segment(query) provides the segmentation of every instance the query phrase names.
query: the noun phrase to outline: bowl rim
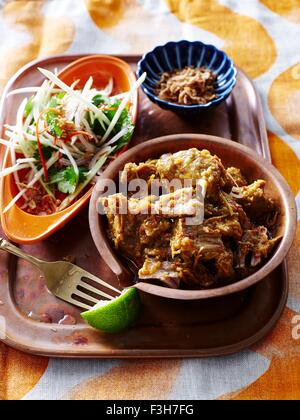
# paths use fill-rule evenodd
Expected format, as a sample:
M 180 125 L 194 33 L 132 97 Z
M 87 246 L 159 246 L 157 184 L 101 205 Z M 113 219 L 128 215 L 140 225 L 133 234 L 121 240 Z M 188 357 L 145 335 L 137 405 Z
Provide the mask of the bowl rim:
M 166 144 L 166 153 L 167 151 L 167 145 L 176 142 L 178 143 L 178 150 L 185 150 L 184 141 L 205 141 L 207 144 L 200 147 L 209 149 L 210 145 L 216 144 L 228 147 L 230 141 L 232 146 L 243 154 L 248 154 L 251 160 L 257 164 L 263 166 L 265 170 L 272 179 L 283 201 L 285 213 L 284 216 L 285 220 L 283 237 L 272 257 L 259 269 L 254 273 L 238 282 L 217 288 L 202 290 L 193 290 L 171 289 L 164 286 L 160 286 L 142 282 L 135 284 L 135 287 L 145 292 L 162 297 L 183 300 L 196 300 L 212 298 L 223 296 L 242 291 L 263 280 L 283 262 L 293 242 L 296 230 L 297 216 L 295 197 L 286 181 L 276 168 L 268 161 L 254 152 L 246 146 L 221 137 L 202 134 L 178 134 L 159 137 L 142 143 L 130 149 L 116 159 L 103 173 L 99 179 L 93 191 L 90 203 L 89 212 L 89 220 L 91 233 L 95 244 L 100 254 L 109 268 L 121 279 L 125 273 L 128 278 L 128 272 L 119 259 L 110 244 L 107 235 L 102 235 L 101 230 L 100 218 L 96 209 L 96 205 L 99 193 L 97 186 L 105 178 L 112 179 L 112 175 L 120 168 L 130 161 L 136 161 L 132 158 L 136 153 L 152 151 L 155 151 L 155 146 L 162 143 Z M 188 147 L 198 147 L 196 145 Z
M 200 41 L 195 41 L 181 40 L 179 41 L 170 41 L 163 45 L 159 45 L 154 48 L 150 51 L 145 53 L 139 61 L 137 65 L 137 70 L 136 72 L 138 77 L 142 76 L 143 71 L 141 67 L 144 62 L 147 61 L 147 57 L 154 53 L 155 51 L 169 47 L 171 47 L 185 43 L 192 45 L 192 44 L 212 49 L 216 52 L 221 54 L 225 57 L 226 61 L 230 63 L 229 69 L 228 71 L 232 70 L 234 72 L 231 78 L 232 82 L 225 92 L 221 95 L 205 104 L 196 104 L 190 105 L 178 104 L 163 100 L 153 93 L 145 86 L 145 82 L 141 85 L 142 89 L 147 96 L 154 102 L 162 106 L 166 106 L 175 110 L 189 110 L 206 109 L 211 107 L 217 105 L 226 99 L 232 91 L 236 84 L 237 80 L 237 69 L 232 60 L 225 51 L 221 50 L 215 46 L 211 44 L 207 44 Z

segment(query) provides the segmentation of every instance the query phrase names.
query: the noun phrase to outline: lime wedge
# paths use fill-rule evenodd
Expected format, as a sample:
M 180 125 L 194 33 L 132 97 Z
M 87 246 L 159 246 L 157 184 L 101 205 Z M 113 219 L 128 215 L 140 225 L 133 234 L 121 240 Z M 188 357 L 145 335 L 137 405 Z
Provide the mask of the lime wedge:
M 140 300 L 138 292 L 136 288 L 128 288 L 121 295 L 110 301 L 101 301 L 95 305 L 92 309 L 81 314 L 82 317 L 88 324 L 97 329 L 105 332 L 114 333 L 122 331 L 131 327 L 136 323 L 140 309 Z

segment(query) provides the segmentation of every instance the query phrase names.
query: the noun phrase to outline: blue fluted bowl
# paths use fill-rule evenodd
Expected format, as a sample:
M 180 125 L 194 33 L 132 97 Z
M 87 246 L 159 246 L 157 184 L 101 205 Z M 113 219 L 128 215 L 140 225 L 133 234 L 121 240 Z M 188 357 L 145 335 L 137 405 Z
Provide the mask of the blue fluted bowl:
M 145 81 L 142 85 L 142 89 L 151 101 L 159 105 L 161 108 L 185 115 L 194 115 L 217 106 L 229 96 L 236 83 L 236 79 L 237 71 L 231 59 L 223 52 L 212 45 L 208 45 L 198 41 L 192 42 L 184 41 L 178 42 L 170 42 L 163 46 L 158 46 L 153 50 L 145 54 L 138 64 L 137 74 L 139 78 L 146 71 L 147 77 Z M 156 87 L 162 73 L 171 71 L 175 69 L 181 69 L 187 66 L 201 67 L 203 66 L 213 71 L 218 76 L 215 83 L 217 97 L 206 104 L 184 105 L 173 103 L 159 99 L 155 92 Z

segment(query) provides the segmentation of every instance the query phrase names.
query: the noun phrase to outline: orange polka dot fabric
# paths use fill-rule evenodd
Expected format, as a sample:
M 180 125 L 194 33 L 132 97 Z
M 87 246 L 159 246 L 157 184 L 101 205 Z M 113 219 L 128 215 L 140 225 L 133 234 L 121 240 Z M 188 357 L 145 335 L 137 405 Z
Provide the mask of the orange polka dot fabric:
M 3 0 L 0 4 L 0 93 L 9 78 L 27 62 L 51 55 L 84 53 L 139 54 L 170 40 L 190 39 L 211 43 L 223 49 L 253 78 L 261 96 L 268 130 L 273 162 L 290 185 L 300 209 L 300 42 L 300 0 L 70 0 Z M 215 359 L 127 361 L 111 360 L 96 361 L 86 360 L 58 360 L 26 355 L 0 344 L 0 400 L 23 399 L 68 399 L 72 400 L 101 399 L 292 399 L 300 399 L 300 337 L 293 333 L 293 322 L 300 313 L 300 228 L 299 224 L 294 245 L 289 255 L 290 293 L 287 307 L 277 327 L 262 343 L 233 356 Z

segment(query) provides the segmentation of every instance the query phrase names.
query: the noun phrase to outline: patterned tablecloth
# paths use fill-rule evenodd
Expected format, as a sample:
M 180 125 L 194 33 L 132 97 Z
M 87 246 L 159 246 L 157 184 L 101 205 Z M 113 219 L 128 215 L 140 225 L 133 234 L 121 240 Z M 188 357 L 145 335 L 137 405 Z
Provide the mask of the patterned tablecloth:
M 300 172 L 300 0 L 47 0 L 22 0 L 10 1 L 0 0 L 0 91 L 9 77 L 30 60 L 55 54 L 70 53 L 141 53 L 169 40 L 190 39 L 212 43 L 228 52 L 237 64 L 253 77 L 261 95 L 268 128 L 273 161 L 288 181 L 300 205 Z M 113 360 L 83 361 L 74 361 L 48 359 L 26 355 L 0 344 L 0 399 L 172 399 L 275 399 L 300 399 L 300 330 L 294 324 L 300 311 L 300 228 L 289 256 L 291 290 L 287 307 L 282 318 L 273 333 L 259 345 L 237 355 L 217 359 L 126 361 Z

